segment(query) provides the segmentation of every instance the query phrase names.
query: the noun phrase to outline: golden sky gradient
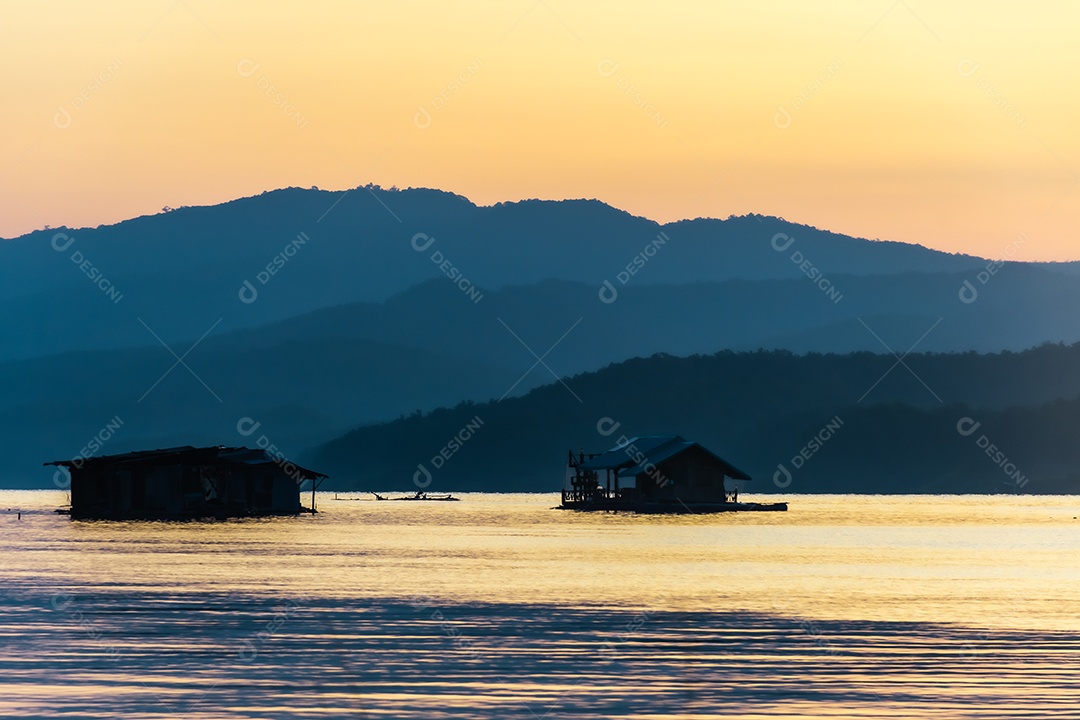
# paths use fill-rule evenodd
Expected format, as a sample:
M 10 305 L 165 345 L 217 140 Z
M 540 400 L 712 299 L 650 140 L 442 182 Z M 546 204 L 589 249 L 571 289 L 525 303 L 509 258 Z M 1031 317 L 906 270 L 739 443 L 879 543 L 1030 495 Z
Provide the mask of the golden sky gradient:
M 0 6 L 0 98 L 0 236 L 11 237 L 47 225 L 94 226 L 181 205 L 212 204 L 286 185 L 340 189 L 366 184 L 438 187 L 486 204 L 516 199 L 593 197 L 659 221 L 757 212 L 863 237 L 891 239 L 995 258 L 1014 248 L 1019 259 L 1080 259 L 1075 219 L 1080 215 L 1080 47 L 1080 5 L 1069 3 L 879 1 L 783 2 L 573 2 L 562 1 L 221 3 L 198 0 L 94 3 L 35 1 Z

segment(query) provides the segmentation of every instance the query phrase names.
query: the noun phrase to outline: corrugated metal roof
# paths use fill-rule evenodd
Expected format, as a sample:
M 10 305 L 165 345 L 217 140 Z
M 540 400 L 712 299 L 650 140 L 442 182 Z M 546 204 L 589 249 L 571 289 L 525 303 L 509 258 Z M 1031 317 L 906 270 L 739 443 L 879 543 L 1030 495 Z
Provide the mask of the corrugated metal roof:
M 74 460 L 57 461 L 46 463 L 44 465 L 61 465 L 68 466 L 74 464 L 83 464 L 107 459 L 113 462 L 126 462 L 152 458 L 191 455 L 204 451 L 218 449 L 216 448 L 196 448 L 192 446 L 179 446 L 171 448 L 138 451 L 85 458 Z
M 648 457 L 670 444 L 685 442 L 682 437 L 675 435 L 666 435 L 662 436 L 642 436 L 634 437 L 585 462 L 580 468 L 590 470 L 611 469 L 631 466 L 637 464 L 632 455 L 640 453 Z
M 750 476 L 729 463 L 697 442 L 688 441 L 677 435 L 636 436 L 583 463 L 580 467 L 586 470 L 617 470 L 619 477 L 633 477 L 645 471 L 645 465 L 657 466 L 694 447 L 699 448 L 717 461 L 724 469 L 726 475 L 735 479 L 750 480 Z
M 685 441 L 667 443 L 658 447 L 653 451 L 647 454 L 647 459 L 632 467 L 619 471 L 620 476 L 624 476 L 633 477 L 645 471 L 645 465 L 649 464 L 656 466 L 697 445 L 697 443 Z
M 295 467 L 295 472 L 290 469 L 289 473 L 307 479 L 327 478 L 326 475 L 300 466 L 282 457 L 275 457 L 264 450 L 239 447 L 214 446 L 197 448 L 192 446 L 180 446 L 171 448 L 139 451 L 77 459 L 48 462 L 44 465 L 50 465 L 80 468 L 97 465 L 114 465 L 141 462 L 148 462 L 162 464 L 178 464 L 223 463 L 253 465 L 275 464 L 283 467 L 287 465 Z

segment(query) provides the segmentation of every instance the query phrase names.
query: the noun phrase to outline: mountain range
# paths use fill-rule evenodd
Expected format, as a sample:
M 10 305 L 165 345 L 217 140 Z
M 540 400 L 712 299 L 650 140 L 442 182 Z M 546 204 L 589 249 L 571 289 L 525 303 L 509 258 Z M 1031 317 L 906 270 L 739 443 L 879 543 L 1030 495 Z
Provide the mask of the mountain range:
M 253 441 L 236 429 L 241 419 L 260 424 L 257 437 L 293 455 L 321 458 L 350 431 L 469 402 L 510 400 L 546 384 L 557 391 L 570 376 L 657 353 L 680 356 L 763 349 L 808 353 L 876 353 L 889 362 L 909 351 L 994 353 L 1080 340 L 1080 320 L 1067 310 L 1080 301 L 1080 273 L 1075 263 L 1016 263 L 937 252 L 920 246 L 852 238 L 766 216 L 691 220 L 661 225 L 593 201 L 529 201 L 480 207 L 457 195 L 433 190 L 390 190 L 369 186 L 346 191 L 284 189 L 215 206 L 179 209 L 92 229 L 48 229 L 0 243 L 0 329 L 7 340 L 0 352 L 0 413 L 7 461 L 0 471 L 5 484 L 40 486 L 48 481 L 40 462 L 73 456 L 107 433 L 102 452 L 182 444 L 240 444 Z M 1030 405 L 1024 384 L 1013 379 L 1016 403 Z M 1075 396 L 1071 385 L 1042 401 Z

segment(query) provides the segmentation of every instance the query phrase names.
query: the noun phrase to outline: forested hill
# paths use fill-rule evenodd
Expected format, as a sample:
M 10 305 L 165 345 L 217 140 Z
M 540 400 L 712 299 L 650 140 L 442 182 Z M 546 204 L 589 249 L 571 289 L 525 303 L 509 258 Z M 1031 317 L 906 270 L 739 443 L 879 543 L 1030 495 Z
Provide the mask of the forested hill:
M 796 355 L 788 352 L 725 352 L 681 358 L 663 355 L 631 360 L 541 387 L 522 397 L 439 410 L 353 431 L 309 453 L 309 463 L 332 476 L 332 486 L 341 489 L 412 489 L 420 464 L 431 474 L 430 490 L 555 491 L 562 482 L 566 450 L 600 451 L 613 445 L 619 436 L 676 433 L 698 440 L 753 476 L 752 492 L 964 493 L 1080 493 L 1080 446 L 1073 437 L 1080 426 L 1080 345 L 1047 345 L 1020 353 L 913 354 L 902 358 L 869 353 Z
M 621 288 L 633 274 L 633 285 L 796 279 L 806 282 L 804 259 L 825 276 L 915 273 L 968 273 L 973 280 L 990 260 L 944 253 L 916 245 L 858 239 L 766 216 L 689 220 L 662 225 L 594 201 L 526 201 L 482 207 L 451 193 L 421 189 L 394 191 L 371 186 L 336 192 L 288 188 L 209 207 L 187 207 L 97 228 L 44 230 L 0 242 L 0 295 L 7 311 L 0 314 L 0 360 L 37 357 L 69 351 L 121 349 L 146 342 L 145 328 L 135 318 L 145 318 L 166 343 L 197 339 L 217 317 L 218 332 L 262 325 L 340 304 L 383 301 L 429 279 L 441 279 L 450 266 L 473 286 L 491 289 L 558 279 L 599 287 L 606 280 Z M 648 261 L 647 272 L 633 264 Z

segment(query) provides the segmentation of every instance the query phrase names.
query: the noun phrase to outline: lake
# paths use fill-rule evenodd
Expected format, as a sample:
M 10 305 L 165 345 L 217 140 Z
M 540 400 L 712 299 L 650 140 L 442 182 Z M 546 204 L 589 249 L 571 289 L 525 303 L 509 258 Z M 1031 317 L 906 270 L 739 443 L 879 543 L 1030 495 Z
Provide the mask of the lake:
M 216 522 L 75 522 L 53 512 L 67 497 L 57 491 L 0 491 L 0 647 L 0 715 L 13 717 L 278 718 L 408 718 L 709 717 L 1080 718 L 1080 497 L 989 496 L 767 496 L 790 503 L 791 511 L 670 517 L 557 512 L 558 494 L 463 494 L 459 503 L 377 503 L 362 495 L 319 493 L 317 516 Z

